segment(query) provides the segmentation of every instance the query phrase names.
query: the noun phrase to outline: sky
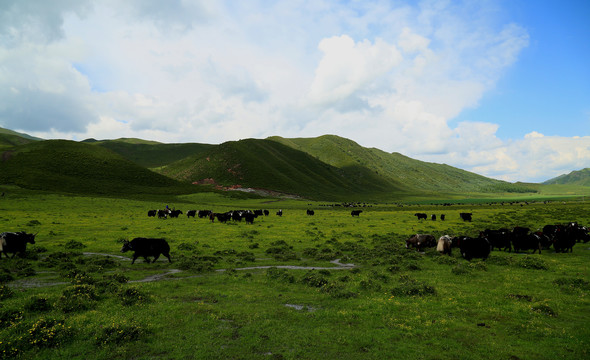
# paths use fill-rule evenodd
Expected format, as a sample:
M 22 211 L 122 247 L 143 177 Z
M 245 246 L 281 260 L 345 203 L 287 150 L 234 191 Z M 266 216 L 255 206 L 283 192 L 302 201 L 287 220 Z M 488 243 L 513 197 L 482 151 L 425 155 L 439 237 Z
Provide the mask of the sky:
M 590 20 L 590 0 L 429 0 L 425 1 L 237 0 L 0 0 L 0 126 L 46 139 L 113 139 L 128 137 L 171 143 L 191 142 L 213 144 L 247 138 L 341 136 L 364 146 L 401 154 L 424 161 L 443 163 L 493 178 L 510 181 L 538 182 L 590 166 Z

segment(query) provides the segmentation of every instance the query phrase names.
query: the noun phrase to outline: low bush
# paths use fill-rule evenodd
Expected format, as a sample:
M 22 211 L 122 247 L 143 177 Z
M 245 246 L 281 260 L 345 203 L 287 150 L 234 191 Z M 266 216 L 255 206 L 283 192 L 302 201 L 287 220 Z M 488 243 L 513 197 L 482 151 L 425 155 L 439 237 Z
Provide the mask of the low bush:
M 0 308 L 0 329 L 7 328 L 19 323 L 23 318 L 23 313 L 21 310 L 11 309 L 6 309 Z
M 320 288 L 328 284 L 328 279 L 323 275 L 317 272 L 312 270 L 305 274 L 301 280 L 301 283 L 305 284 L 311 287 L 315 287 Z
M 516 266 L 529 269 L 542 270 L 547 270 L 550 268 L 549 267 L 546 261 L 541 258 L 537 256 L 528 256 L 528 255 L 521 258 L 516 262 Z
M 26 339 L 29 344 L 36 347 L 56 347 L 68 340 L 73 333 L 72 327 L 66 326 L 64 320 L 48 319 L 40 318 L 31 326 L 27 333 Z
M 285 269 L 281 269 L 274 267 L 272 267 L 267 269 L 266 274 L 267 278 L 275 280 L 283 281 L 289 283 L 294 283 L 296 278 Z
M 24 304 L 24 310 L 31 312 L 46 312 L 52 310 L 52 305 L 47 297 L 42 295 L 34 295 L 27 300 Z
M 5 285 L 0 285 L 0 300 L 11 298 L 14 294 L 13 290 L 9 287 Z
M 143 304 L 149 301 L 149 297 L 142 291 L 135 287 L 126 287 L 128 288 L 121 289 L 117 295 L 118 298 L 123 306 L 130 306 L 134 305 Z
M 193 252 L 197 251 L 197 243 L 188 243 L 185 242 L 181 243 L 177 246 L 178 250 L 184 251 L 188 251 Z
M 393 296 L 428 296 L 437 294 L 435 288 L 419 281 L 411 278 L 407 275 L 401 275 L 399 281 L 400 284 L 392 289 L 390 292 Z
M 553 317 L 557 316 L 557 311 L 552 308 L 552 307 L 545 303 L 540 303 L 532 306 L 531 309 L 534 312 Z
M 133 322 L 129 323 L 125 321 L 120 323 L 113 322 L 111 325 L 101 327 L 97 332 L 95 336 L 95 345 L 101 347 L 103 346 L 114 345 L 120 346 L 126 343 L 138 341 L 147 334 L 150 332 L 138 324 Z
M 64 245 L 65 249 L 82 249 L 88 246 L 86 246 L 86 245 L 81 242 L 74 240 L 70 240 Z
M 86 284 L 81 285 L 74 285 L 65 289 L 62 293 L 62 295 L 57 302 L 57 308 L 58 308 L 65 313 L 87 310 L 94 308 L 98 297 L 95 286 Z
M 558 286 L 562 290 L 568 292 L 572 292 L 581 290 L 585 291 L 590 290 L 590 282 L 584 279 L 580 278 L 558 278 L 553 281 L 554 284 Z

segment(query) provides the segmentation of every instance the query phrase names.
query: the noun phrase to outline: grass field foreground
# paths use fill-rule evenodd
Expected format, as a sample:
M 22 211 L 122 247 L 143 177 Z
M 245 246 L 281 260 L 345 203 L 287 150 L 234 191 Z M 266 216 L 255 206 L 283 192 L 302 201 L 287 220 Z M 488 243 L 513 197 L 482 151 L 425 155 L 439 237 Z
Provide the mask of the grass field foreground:
M 169 203 L 151 199 L 135 200 L 61 195 L 16 191 L 0 199 L 0 231 L 38 232 L 36 244 L 29 246 L 26 259 L 0 259 L 0 358 L 202 359 L 585 359 L 590 348 L 589 244 L 577 243 L 572 253 L 555 253 L 552 249 L 534 254 L 493 251 L 487 261 L 465 261 L 456 250 L 452 256 L 442 256 L 430 249 L 423 253 L 405 249 L 404 240 L 414 233 L 473 235 L 487 228 L 526 226 L 535 230 L 545 225 L 574 221 L 590 225 L 589 205 L 582 201 L 563 201 L 504 204 L 422 205 L 368 204 L 359 217 L 351 217 L 349 208 L 326 203 L 293 200 L 255 199 L 238 200 L 207 193 L 171 198 Z M 208 209 L 219 212 L 235 209 L 269 209 L 270 216 L 257 218 L 253 225 L 231 222 L 224 224 L 196 218 L 160 219 L 147 217 L 147 211 L 168 206 L 183 210 Z M 166 238 L 171 247 L 172 265 L 163 256 L 155 263 L 145 263 L 141 257 L 131 266 L 130 253 L 120 254 L 121 241 L 140 236 Z M 446 221 L 417 221 L 415 213 L 446 214 Z M 462 222 L 459 212 L 473 212 L 473 222 Z M 308 208 L 316 210 L 314 216 L 305 215 Z M 355 266 L 338 266 L 335 261 Z M 281 208 L 283 217 L 274 215 Z

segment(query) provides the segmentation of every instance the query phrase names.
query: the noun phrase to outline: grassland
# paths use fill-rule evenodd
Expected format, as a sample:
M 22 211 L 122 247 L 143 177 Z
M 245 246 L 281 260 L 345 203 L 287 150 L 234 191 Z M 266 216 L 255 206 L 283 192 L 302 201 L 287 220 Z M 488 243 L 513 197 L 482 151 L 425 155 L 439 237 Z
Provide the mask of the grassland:
M 0 201 L 0 230 L 38 232 L 36 245 L 29 246 L 26 259 L 0 259 L 0 358 L 45 359 L 505 359 L 588 359 L 590 346 L 589 268 L 590 244 L 576 244 L 573 253 L 516 254 L 494 251 L 487 261 L 465 262 L 456 251 L 450 258 L 429 250 L 422 254 L 404 249 L 404 239 L 415 233 L 475 235 L 484 228 L 527 226 L 534 230 L 546 224 L 574 221 L 590 225 L 589 203 L 579 200 L 501 204 L 473 202 L 450 206 L 426 205 L 368 204 L 359 218 L 351 218 L 349 208 L 321 202 L 268 199 L 235 199 L 212 193 L 128 199 L 53 194 L 3 186 Z M 147 210 L 167 206 L 179 209 L 209 209 L 219 212 L 235 209 L 270 209 L 271 216 L 256 219 L 253 225 L 182 218 L 164 220 L 147 217 Z M 172 265 L 163 258 L 149 265 L 140 259 L 134 264 L 120 257 L 121 240 L 139 236 L 166 238 L 172 247 Z M 447 221 L 417 221 L 414 212 L 446 213 Z M 474 212 L 474 222 L 461 222 L 459 212 Z M 330 262 L 336 259 L 355 267 L 342 267 Z M 287 269 L 283 266 L 313 267 L 317 269 Z M 314 208 L 316 216 L 306 216 L 307 208 Z M 273 214 L 282 208 L 282 218 Z

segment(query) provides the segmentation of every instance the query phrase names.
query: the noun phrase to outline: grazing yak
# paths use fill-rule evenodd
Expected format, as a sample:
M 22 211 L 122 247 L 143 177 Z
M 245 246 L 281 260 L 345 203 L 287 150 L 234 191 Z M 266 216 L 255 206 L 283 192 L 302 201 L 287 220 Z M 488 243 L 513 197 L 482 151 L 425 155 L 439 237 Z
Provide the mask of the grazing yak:
M 463 221 L 467 221 L 471 222 L 472 220 L 472 213 L 459 213 L 460 217 Z
M 431 220 L 434 221 L 436 221 L 436 215 L 434 214 L 431 215 Z
M 435 238 L 429 234 L 417 234 L 406 240 L 406 248 L 414 247 L 419 251 L 426 247 L 436 247 L 437 245 Z
M 445 214 L 441 214 L 440 217 L 441 221 L 444 221 L 445 219 Z
M 280 209 L 280 210 L 276 212 L 277 217 L 278 216 L 282 216 L 282 209 Z
M 469 261 L 474 258 L 482 258 L 484 261 L 488 257 L 491 251 L 490 243 L 487 239 L 482 237 L 474 238 L 466 236 L 461 236 L 456 239 L 456 243 L 459 248 L 462 255 L 465 259 Z
M 542 247 L 541 242 L 541 238 L 534 234 L 529 234 L 530 229 L 525 227 L 520 227 L 516 226 L 512 231 L 511 238 L 512 236 L 512 246 L 515 252 L 529 250 L 533 250 L 533 254 L 538 250 L 540 255 Z
M 255 213 L 248 211 L 243 214 L 243 218 L 245 219 L 246 224 L 253 224 L 254 220 L 257 216 Z
M 200 218 L 205 218 L 209 217 L 212 212 L 211 210 L 200 210 L 197 212 L 197 216 Z
M 423 213 L 415 213 L 414 216 L 416 216 L 418 220 L 425 219 L 426 221 L 427 217 L 427 214 Z
M 314 210 L 312 210 L 308 209 L 307 211 L 307 215 L 309 216 L 313 216 L 315 214 Z
M 555 252 L 573 252 L 573 247 L 576 243 L 576 236 L 572 232 L 572 228 L 571 223 L 567 226 L 563 225 L 546 225 L 543 229 L 543 233 L 548 236 L 553 245 Z
M 355 216 L 359 217 L 360 215 L 361 212 L 362 214 L 362 210 L 354 210 L 352 211 L 351 212 L 351 216 Z
M 12 232 L 4 232 L 0 234 L 0 259 L 2 252 L 8 259 L 8 253 L 13 253 L 12 258 L 14 258 L 17 253 L 22 257 L 26 251 L 26 247 L 27 243 L 35 244 L 35 238 L 36 234 L 29 234 L 23 231 L 14 233 Z
M 168 259 L 171 264 L 170 251 L 170 247 L 165 239 L 157 238 L 147 238 L 139 237 L 129 241 L 125 240 L 121 249 L 121 252 L 134 251 L 132 265 L 139 256 L 143 257 L 147 263 L 151 263 L 147 256 L 153 256 L 154 258 L 152 262 L 155 262 L 161 254 L 168 258 Z
M 494 250 L 494 248 L 498 248 L 498 250 L 508 250 L 510 253 L 512 250 L 512 235 L 509 229 L 503 228 L 497 230 L 487 229 L 480 233 L 480 237 L 486 238 L 489 242 L 492 250 Z
M 169 216 L 172 218 L 178 218 L 180 214 L 182 214 L 184 213 L 180 210 L 173 210 L 169 212 Z
M 157 213 L 157 210 L 149 210 L 148 213 L 148 217 L 155 217 Z
M 451 255 L 452 243 L 452 237 L 448 235 L 444 235 L 439 238 L 437 245 L 437 251 L 443 254 L 446 254 Z
M 188 210 L 187 213 L 187 218 L 191 217 L 195 218 L 197 211 L 198 210 Z

